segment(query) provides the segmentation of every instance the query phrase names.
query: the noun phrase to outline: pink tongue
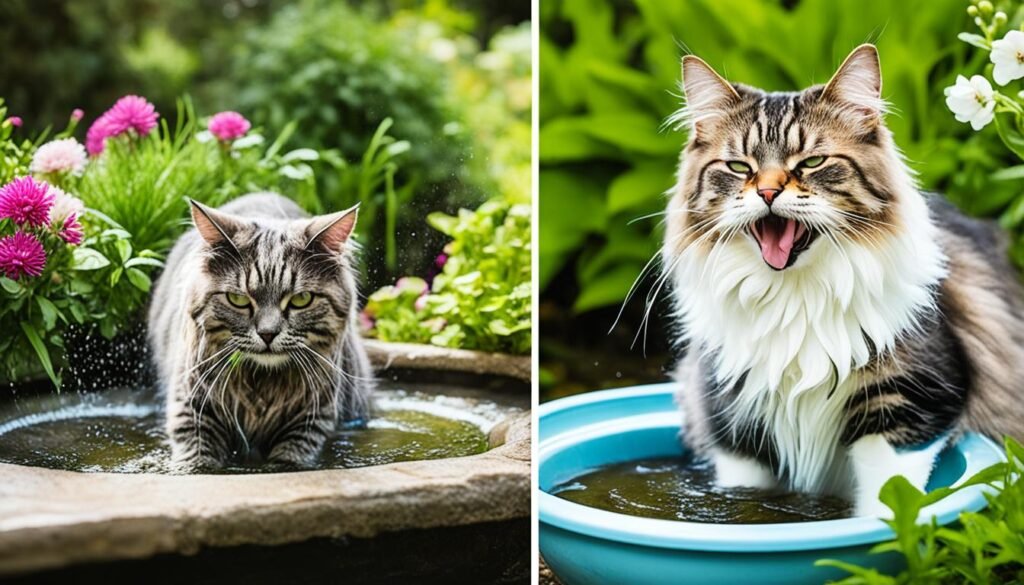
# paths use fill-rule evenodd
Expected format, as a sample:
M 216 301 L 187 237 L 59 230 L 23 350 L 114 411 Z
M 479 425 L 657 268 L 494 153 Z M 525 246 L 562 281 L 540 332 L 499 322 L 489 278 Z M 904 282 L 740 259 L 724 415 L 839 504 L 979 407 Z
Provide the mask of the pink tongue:
M 763 259 L 771 266 L 780 270 L 786 268 L 795 239 L 797 222 L 791 219 L 786 219 L 784 227 L 772 222 L 764 222 L 761 227 L 759 244 L 760 243 Z

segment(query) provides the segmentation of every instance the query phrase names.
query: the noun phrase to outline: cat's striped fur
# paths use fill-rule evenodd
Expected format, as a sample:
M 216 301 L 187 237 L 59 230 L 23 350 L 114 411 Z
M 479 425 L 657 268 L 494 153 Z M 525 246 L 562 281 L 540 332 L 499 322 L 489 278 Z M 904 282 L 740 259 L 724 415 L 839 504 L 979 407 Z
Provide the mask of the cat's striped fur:
M 149 316 L 149 335 L 161 385 L 166 395 L 166 428 L 172 447 L 172 461 L 180 471 L 219 467 L 232 462 L 265 461 L 302 466 L 312 463 L 340 419 L 366 416 L 373 375 L 359 337 L 357 322 L 358 303 L 352 244 L 348 239 L 356 219 L 356 209 L 311 218 L 293 202 L 273 193 L 247 195 L 214 210 L 193 202 L 194 229 L 183 235 L 174 247 L 155 286 Z M 291 298 L 306 292 L 313 294 L 309 305 L 298 309 Z
M 885 125 L 878 57 L 874 47 L 866 44 L 853 52 L 827 86 L 817 86 L 798 93 L 770 93 L 725 81 L 697 57 L 685 57 L 683 69 L 687 107 L 678 119 L 691 127 L 670 206 L 663 255 L 688 350 L 680 371 L 686 438 L 692 446 L 714 459 L 722 484 L 787 487 L 850 496 L 862 514 L 878 512 L 877 490 L 890 476 L 900 473 L 922 488 L 928 478 L 936 452 L 909 449 L 968 428 L 998 436 L 1024 437 L 1024 314 L 1021 287 L 996 226 L 965 218 L 937 195 L 920 194 Z

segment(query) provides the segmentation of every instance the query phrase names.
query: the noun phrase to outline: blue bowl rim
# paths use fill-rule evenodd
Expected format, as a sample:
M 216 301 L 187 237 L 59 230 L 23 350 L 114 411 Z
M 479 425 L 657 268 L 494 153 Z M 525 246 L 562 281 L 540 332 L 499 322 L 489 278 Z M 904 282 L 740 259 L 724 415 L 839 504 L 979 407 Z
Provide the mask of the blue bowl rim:
M 881 542 L 893 538 L 893 531 L 880 518 L 862 517 L 815 522 L 764 524 L 714 524 L 641 518 L 592 508 L 563 499 L 542 490 L 537 486 L 539 523 L 597 538 L 636 545 L 682 550 L 750 553 L 828 549 Z M 538 424 L 542 426 L 545 417 L 571 409 L 604 401 L 633 398 L 674 392 L 678 383 L 664 383 L 591 392 L 544 403 L 538 409 Z M 971 486 L 923 510 L 919 521 L 928 521 L 933 515 L 940 526 L 955 521 L 962 511 L 977 511 L 986 507 L 985 486 Z M 957 442 L 966 459 L 967 466 L 961 478 L 968 477 L 977 471 L 1004 458 L 994 441 L 976 433 L 966 433 Z M 538 470 L 555 454 L 584 438 L 591 439 L 625 430 L 620 426 L 613 426 L 603 433 L 598 424 L 553 435 L 540 442 L 535 463 Z

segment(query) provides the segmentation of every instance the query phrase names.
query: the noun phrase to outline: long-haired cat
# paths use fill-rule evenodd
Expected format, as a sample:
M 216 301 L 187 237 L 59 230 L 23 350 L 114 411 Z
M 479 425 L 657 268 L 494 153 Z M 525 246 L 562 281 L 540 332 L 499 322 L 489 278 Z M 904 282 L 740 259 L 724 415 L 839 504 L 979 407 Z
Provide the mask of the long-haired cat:
M 181 471 L 217 468 L 230 462 L 259 460 L 295 466 L 309 466 L 340 419 L 366 416 L 372 372 L 357 327 L 358 298 L 350 235 L 356 223 L 356 209 L 311 218 L 293 202 L 278 195 L 266 193 L 243 196 L 216 210 L 192 202 L 193 229 L 181 237 L 168 257 L 166 268 L 156 284 L 149 315 L 149 336 L 161 383 L 166 395 L 166 427 L 172 448 L 172 464 Z
M 899 473 L 923 489 L 943 442 L 966 428 L 994 435 L 1024 436 L 1024 318 L 1021 288 L 996 227 L 960 215 L 938 196 L 920 193 L 885 124 L 878 53 L 871 44 L 854 49 L 828 84 L 793 93 L 772 93 L 724 80 L 700 59 L 689 55 L 682 60 L 686 106 L 677 118 L 690 130 L 668 213 L 663 259 L 688 351 L 679 370 L 685 439 L 694 449 L 712 459 L 721 485 L 786 488 L 848 496 L 860 515 L 884 512 L 876 497 L 883 482 Z

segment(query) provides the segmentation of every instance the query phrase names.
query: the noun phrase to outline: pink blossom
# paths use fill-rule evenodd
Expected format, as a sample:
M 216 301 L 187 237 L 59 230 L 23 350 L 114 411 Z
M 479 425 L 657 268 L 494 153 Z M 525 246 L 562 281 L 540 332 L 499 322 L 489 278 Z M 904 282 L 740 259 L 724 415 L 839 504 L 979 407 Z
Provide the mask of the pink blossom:
M 364 332 L 372 330 L 375 324 L 373 318 L 365 311 L 359 312 L 359 318 L 360 330 Z
M 78 198 L 68 194 L 58 187 L 51 186 L 50 191 L 54 196 L 54 202 L 50 212 L 50 224 L 63 223 L 70 216 L 80 216 L 85 208 L 84 203 Z
M 416 300 L 414 303 L 414 309 L 417 311 L 423 311 L 427 306 L 427 302 L 428 294 L 425 290 Z
M 8 120 L 11 125 L 15 127 L 21 127 L 23 124 L 23 119 L 17 116 L 12 116 L 8 118 Z
M 448 258 L 447 254 L 441 252 L 435 259 L 435 266 L 442 269 L 447 262 Z
M 78 219 L 77 214 L 72 214 L 65 218 L 62 225 L 57 231 L 57 236 L 70 245 L 78 245 L 83 241 L 84 231 L 82 226 Z
M 34 173 L 48 173 L 67 172 L 77 176 L 83 172 L 87 161 L 87 154 L 85 148 L 73 138 L 66 138 L 49 142 L 39 147 L 33 157 L 29 168 Z
M 228 141 L 236 139 L 245 135 L 251 127 L 250 122 L 239 113 L 231 111 L 226 111 L 213 115 L 208 122 L 208 130 L 221 141 Z
M 50 187 L 46 182 L 38 181 L 31 177 L 21 177 L 15 179 L 0 189 L 0 219 L 9 218 L 19 225 L 27 224 L 36 227 L 48 225 L 50 219 L 49 215 L 55 199 L 55 194 L 51 192 Z
M 84 112 L 81 108 L 77 108 L 72 111 L 71 115 L 71 119 L 77 122 L 82 120 L 84 116 Z
M 86 140 L 86 148 L 91 155 L 98 155 L 103 151 L 106 139 L 131 131 L 141 136 L 148 135 L 157 124 L 158 114 L 152 104 L 140 96 L 129 95 L 121 98 L 108 110 L 96 120 L 88 130 Z
M 18 232 L 0 240 L 0 271 L 10 279 L 17 280 L 23 275 L 32 276 L 39 276 L 45 267 L 46 255 L 42 244 L 34 235 L 23 232 Z

